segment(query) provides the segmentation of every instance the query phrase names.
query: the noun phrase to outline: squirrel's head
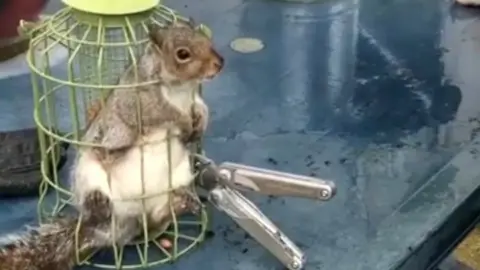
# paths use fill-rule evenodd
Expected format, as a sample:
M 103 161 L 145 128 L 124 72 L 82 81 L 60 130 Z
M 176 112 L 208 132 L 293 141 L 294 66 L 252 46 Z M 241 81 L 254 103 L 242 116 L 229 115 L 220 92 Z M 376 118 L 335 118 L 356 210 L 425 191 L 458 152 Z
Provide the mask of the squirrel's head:
M 222 70 L 224 62 L 222 56 L 217 53 L 209 37 L 195 27 L 193 21 L 183 22 L 177 21 L 166 27 L 161 27 L 157 25 L 151 25 L 149 28 L 149 35 L 152 45 L 149 54 L 150 67 L 152 72 L 156 72 L 163 80 L 171 82 L 202 81 L 212 79 Z

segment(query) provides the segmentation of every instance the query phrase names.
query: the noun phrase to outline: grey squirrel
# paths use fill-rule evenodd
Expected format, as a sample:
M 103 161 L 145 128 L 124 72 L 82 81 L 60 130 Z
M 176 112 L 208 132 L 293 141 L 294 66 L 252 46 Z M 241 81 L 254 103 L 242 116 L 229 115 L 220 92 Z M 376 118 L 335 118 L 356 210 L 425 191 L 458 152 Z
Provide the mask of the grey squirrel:
M 104 106 L 97 111 L 83 137 L 83 141 L 97 143 L 105 148 L 80 147 L 72 174 L 72 185 L 75 204 L 82 205 L 84 197 L 92 190 L 100 190 L 113 200 L 114 215 L 119 227 L 116 241 L 124 242 L 140 233 L 140 226 L 137 221 L 147 214 L 148 225 L 153 229 L 167 228 L 171 221 L 169 202 L 170 195 L 180 205 L 191 205 L 193 192 L 188 191 L 194 180 L 194 174 L 190 163 L 191 151 L 187 144 L 204 133 L 208 120 L 208 109 L 199 92 L 200 83 L 214 78 L 223 68 L 223 58 L 216 52 L 210 39 L 190 22 L 177 21 L 166 27 L 150 26 L 149 33 L 151 43 L 140 58 L 135 70 L 130 66 L 120 79 L 120 85 L 133 84 L 137 81 L 157 81 L 153 84 L 114 89 L 108 96 Z M 136 115 L 139 107 L 140 115 Z
M 149 28 L 150 44 L 138 61 L 137 72 L 139 81 L 158 81 L 154 84 L 127 89 L 118 88 L 113 90 L 86 130 L 82 141 L 104 143 L 106 151 L 84 146 L 79 147 L 72 173 L 72 188 L 74 203 L 84 218 L 78 235 L 80 251 L 87 252 L 93 248 L 109 247 L 113 243 L 124 245 L 142 232 L 141 216 L 147 213 L 148 225 L 153 229 L 166 229 L 172 220 L 172 214 L 178 215 L 198 211 L 198 202 L 190 190 L 194 177 L 190 161 L 191 152 L 187 144 L 205 131 L 208 120 L 208 108 L 198 92 L 199 84 L 216 76 L 223 68 L 223 58 L 214 50 L 210 39 L 194 27 L 192 23 L 176 22 L 164 27 L 153 26 Z M 29 233 L 0 250 L 0 270 L 70 270 L 75 262 L 75 230 L 79 218 L 58 218 Z M 120 79 L 120 83 L 131 84 L 135 82 L 134 71 L 130 66 Z M 137 94 L 141 103 L 142 116 L 138 119 L 136 101 Z M 114 239 L 111 222 L 113 216 L 116 224 Z M 139 125 L 138 120 L 142 121 L 143 130 L 137 133 Z M 107 159 L 111 151 L 115 154 L 113 159 Z M 173 202 L 173 214 L 170 210 L 170 201 Z M 170 133 L 178 136 L 167 139 Z M 146 196 L 143 200 L 139 199 L 141 195 Z

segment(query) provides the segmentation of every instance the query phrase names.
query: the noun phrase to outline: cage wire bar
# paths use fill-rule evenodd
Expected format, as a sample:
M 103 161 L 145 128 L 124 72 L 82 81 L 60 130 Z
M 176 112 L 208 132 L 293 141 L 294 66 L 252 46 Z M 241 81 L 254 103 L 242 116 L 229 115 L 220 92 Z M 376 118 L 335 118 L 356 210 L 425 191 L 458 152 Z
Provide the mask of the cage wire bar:
M 27 60 L 32 72 L 32 83 L 34 102 L 34 117 L 39 133 L 39 138 L 42 157 L 42 181 L 39 192 L 38 215 L 41 224 L 45 219 L 57 216 L 68 210 L 72 203 L 72 195 L 67 184 L 61 182 L 59 174 L 54 168 L 50 178 L 49 173 L 48 155 L 55 165 L 59 155 L 59 144 L 68 143 L 75 149 L 82 147 L 101 147 L 101 145 L 79 141 L 88 122 L 88 109 L 99 101 L 103 106 L 110 89 L 118 88 L 117 81 L 127 65 L 135 65 L 137 59 L 149 42 L 147 35 L 147 25 L 152 22 L 161 25 L 177 20 L 187 20 L 163 5 L 158 5 L 153 8 L 132 14 L 103 16 L 79 10 L 68 6 L 29 29 L 22 29 L 31 36 Z M 112 246 L 114 263 L 100 263 L 95 260 L 95 251 L 84 258 L 77 257 L 79 265 L 89 265 L 106 269 L 135 269 L 141 267 L 147 267 L 169 262 L 186 253 L 204 239 L 208 221 L 208 216 L 203 206 L 201 213 L 193 218 L 179 217 L 167 231 L 154 233 L 147 230 L 146 215 L 143 215 L 144 225 L 143 236 L 125 247 Z M 67 49 L 68 55 L 64 70 L 66 74 L 60 76 L 50 65 L 49 60 L 56 46 L 61 46 Z M 163 247 L 157 240 L 161 235 L 174 237 L 172 252 Z M 124 264 L 125 249 L 134 249 L 138 257 L 130 264 Z M 156 82 L 139 82 L 134 86 L 145 86 Z M 200 29 L 210 36 L 209 29 L 201 24 Z M 46 197 L 53 189 L 53 198 Z M 121 85 L 123 89 L 134 85 Z M 61 120 L 69 115 L 69 121 Z M 60 134 L 59 130 L 70 130 Z M 196 147 L 201 151 L 201 145 Z M 157 253 L 152 255 L 152 249 Z M 171 210 L 172 205 L 169 197 Z

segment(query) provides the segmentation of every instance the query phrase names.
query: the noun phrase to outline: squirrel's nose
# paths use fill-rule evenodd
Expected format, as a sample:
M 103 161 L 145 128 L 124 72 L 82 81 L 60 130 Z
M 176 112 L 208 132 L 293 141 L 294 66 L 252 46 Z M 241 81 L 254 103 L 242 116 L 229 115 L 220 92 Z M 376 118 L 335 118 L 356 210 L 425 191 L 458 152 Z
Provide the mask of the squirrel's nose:
M 224 64 L 224 58 L 220 56 L 219 55 L 218 63 L 216 63 L 216 67 L 220 69 L 223 68 Z
M 223 67 L 224 63 L 224 59 L 221 57 L 220 56 L 217 60 L 213 61 L 213 68 L 218 71 L 220 71 Z
M 212 60 L 212 65 L 215 69 L 220 70 L 223 68 L 224 64 L 224 58 L 216 52 L 212 50 L 215 56 L 213 62 Z

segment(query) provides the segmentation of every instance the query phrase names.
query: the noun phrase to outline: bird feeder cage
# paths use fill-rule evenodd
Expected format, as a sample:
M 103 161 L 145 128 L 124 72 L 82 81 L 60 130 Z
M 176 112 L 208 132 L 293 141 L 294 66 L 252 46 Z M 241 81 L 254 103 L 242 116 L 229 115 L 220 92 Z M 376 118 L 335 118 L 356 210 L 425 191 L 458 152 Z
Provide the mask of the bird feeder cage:
M 55 14 L 38 23 L 23 22 L 20 29 L 30 36 L 30 48 L 27 55 L 27 61 L 31 69 L 34 100 L 34 117 L 39 133 L 40 146 L 42 155 L 42 169 L 43 179 L 40 189 L 40 198 L 38 207 L 40 222 L 45 222 L 46 218 L 55 217 L 67 211 L 72 203 L 72 193 L 69 188 L 68 175 L 61 172 L 48 174 L 48 160 L 55 160 L 58 156 L 58 145 L 69 143 L 72 154 L 80 147 L 89 147 L 80 140 L 88 121 L 88 109 L 97 101 L 105 98 L 108 90 L 120 86 L 115 84 L 127 65 L 134 63 L 150 41 L 147 35 L 147 25 L 151 23 L 162 25 L 178 20 L 186 20 L 174 11 L 158 3 L 158 0 L 117 0 L 114 4 L 101 0 L 90 1 L 84 0 L 64 0 L 66 6 Z M 203 207 L 199 214 L 176 219 L 166 231 L 154 232 L 145 229 L 137 240 L 124 247 L 113 246 L 110 251 L 94 252 L 85 256 L 79 256 L 78 264 L 107 269 L 132 269 L 152 266 L 169 262 L 186 253 L 204 239 L 207 223 L 207 215 Z M 53 68 L 48 64 L 57 47 L 63 47 L 68 53 L 64 66 Z M 171 248 L 164 248 L 159 240 L 160 236 L 173 239 Z M 200 26 L 202 30 L 209 36 L 208 28 Z

